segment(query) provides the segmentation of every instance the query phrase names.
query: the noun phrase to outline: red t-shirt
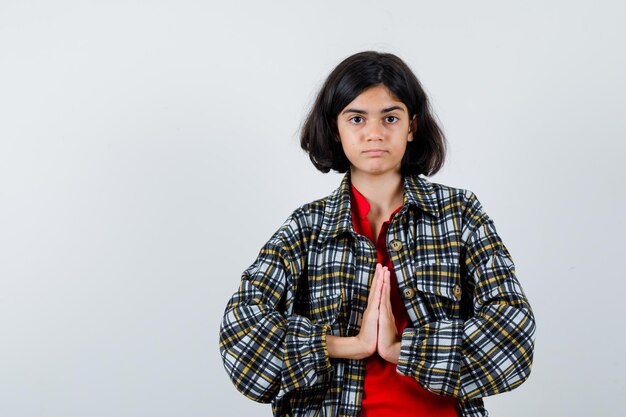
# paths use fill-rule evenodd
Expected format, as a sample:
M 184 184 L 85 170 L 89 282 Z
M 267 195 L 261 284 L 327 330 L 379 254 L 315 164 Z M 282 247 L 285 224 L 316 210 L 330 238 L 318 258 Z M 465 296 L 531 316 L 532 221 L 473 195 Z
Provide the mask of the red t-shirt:
M 461 414 L 456 397 L 438 395 L 426 390 L 413 378 L 396 373 L 396 364 L 384 360 L 375 352 L 371 357 L 367 358 L 362 405 L 360 417 L 457 417 Z M 391 219 L 403 206 L 399 206 L 391 215 L 389 219 L 382 224 L 375 243 L 378 262 L 387 267 L 391 274 L 391 302 L 397 330 L 400 337 L 410 321 L 399 292 L 395 275 L 386 247 L 386 236 L 389 223 Z M 369 201 L 351 184 L 351 205 L 353 224 L 356 231 L 374 243 L 373 235 L 367 215 L 370 209 Z

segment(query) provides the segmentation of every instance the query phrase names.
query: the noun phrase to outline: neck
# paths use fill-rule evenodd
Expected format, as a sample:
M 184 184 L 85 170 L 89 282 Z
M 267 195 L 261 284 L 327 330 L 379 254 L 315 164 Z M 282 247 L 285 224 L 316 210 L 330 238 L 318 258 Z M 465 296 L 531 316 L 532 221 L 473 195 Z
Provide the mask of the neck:
M 365 196 L 370 204 L 370 213 L 375 214 L 386 213 L 394 210 L 403 203 L 403 180 L 399 172 L 393 172 L 377 175 L 373 175 L 352 170 L 350 174 L 351 182 L 358 191 Z

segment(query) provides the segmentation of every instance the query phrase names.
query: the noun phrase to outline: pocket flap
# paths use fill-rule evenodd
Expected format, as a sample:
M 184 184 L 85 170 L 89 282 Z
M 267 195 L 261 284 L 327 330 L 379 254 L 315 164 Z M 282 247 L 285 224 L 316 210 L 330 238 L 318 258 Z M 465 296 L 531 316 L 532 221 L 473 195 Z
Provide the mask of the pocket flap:
M 330 324 L 333 324 L 337 317 L 342 303 L 342 293 L 337 293 L 335 294 L 327 295 L 310 299 L 303 300 L 303 310 L 308 317 L 317 321 L 326 322 Z
M 415 282 L 416 288 L 420 291 L 448 298 L 457 301 L 461 299 L 461 281 L 460 276 L 461 266 L 457 263 L 429 263 L 415 265 Z

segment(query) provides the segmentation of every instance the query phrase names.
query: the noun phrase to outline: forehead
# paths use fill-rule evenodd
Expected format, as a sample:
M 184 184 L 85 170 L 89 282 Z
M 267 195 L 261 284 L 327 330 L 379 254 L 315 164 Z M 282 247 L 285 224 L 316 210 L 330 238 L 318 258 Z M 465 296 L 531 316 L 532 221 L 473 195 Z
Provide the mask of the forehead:
M 406 109 L 406 107 L 403 102 L 398 99 L 386 86 L 381 84 L 368 88 L 360 93 L 355 99 L 345 107 L 357 105 L 361 107 L 380 108 L 389 107 L 391 104 L 400 106 Z

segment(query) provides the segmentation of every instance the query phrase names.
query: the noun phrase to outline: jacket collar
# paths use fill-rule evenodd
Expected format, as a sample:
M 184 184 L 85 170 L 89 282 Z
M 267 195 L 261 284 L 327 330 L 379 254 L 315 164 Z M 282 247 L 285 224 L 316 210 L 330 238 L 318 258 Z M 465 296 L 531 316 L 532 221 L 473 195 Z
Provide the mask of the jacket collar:
M 349 233 L 356 234 L 352 222 L 350 195 L 351 190 L 350 171 L 347 171 L 344 176 L 338 188 L 333 191 L 333 193 L 326 198 L 327 201 L 324 210 L 324 216 L 318 240 L 322 242 L 328 239 L 336 237 L 344 233 Z M 422 210 L 435 217 L 439 216 L 439 206 L 436 194 L 431 183 L 427 180 L 416 175 L 408 175 L 403 177 L 403 206 L 397 215 L 402 215 L 411 206 Z

